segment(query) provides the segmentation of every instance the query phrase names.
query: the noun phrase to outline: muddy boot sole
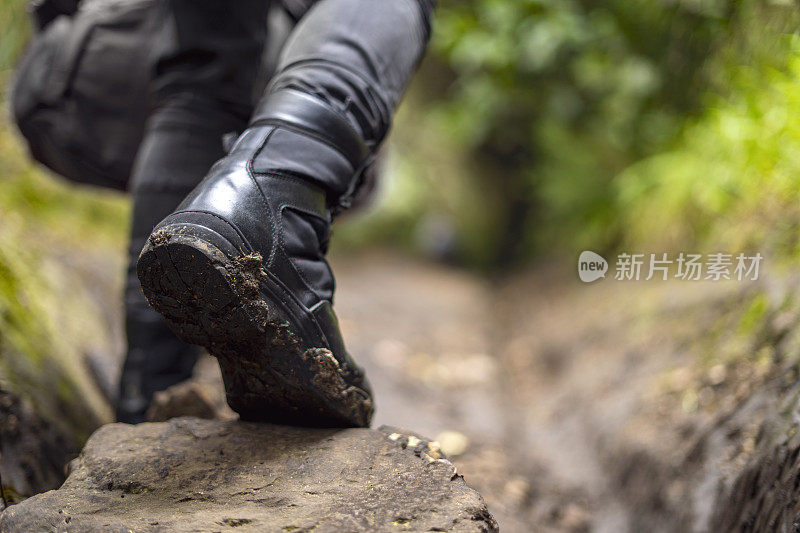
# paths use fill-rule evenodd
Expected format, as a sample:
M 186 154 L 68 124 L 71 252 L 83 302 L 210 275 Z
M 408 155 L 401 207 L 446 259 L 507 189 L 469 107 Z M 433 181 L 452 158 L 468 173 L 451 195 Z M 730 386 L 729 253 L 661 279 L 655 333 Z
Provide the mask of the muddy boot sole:
M 209 237 L 209 231 L 200 238 L 192 227 L 170 226 L 151 235 L 139 258 L 137 272 L 145 296 L 150 305 L 163 315 L 172 329 L 183 341 L 205 347 L 219 361 L 229 405 L 243 420 L 326 427 L 368 427 L 372 412 L 372 402 L 369 393 L 344 381 L 338 362 L 328 349 L 314 346 L 313 336 L 302 331 L 286 310 L 287 294 L 263 269 L 260 254 L 243 256 L 224 253 L 221 248 L 232 250 L 232 246 L 221 238 Z

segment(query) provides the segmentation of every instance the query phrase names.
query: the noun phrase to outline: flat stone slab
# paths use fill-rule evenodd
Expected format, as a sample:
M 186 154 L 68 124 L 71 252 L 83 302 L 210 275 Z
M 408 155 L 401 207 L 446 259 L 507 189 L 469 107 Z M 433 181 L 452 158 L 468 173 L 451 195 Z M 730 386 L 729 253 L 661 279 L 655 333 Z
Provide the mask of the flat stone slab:
M 60 489 L 40 494 L 13 506 L 0 515 L 0 531 L 218 531 L 333 532 L 360 531 L 496 531 L 497 526 L 480 495 L 470 488 L 434 444 L 416 435 L 395 428 L 365 429 L 313 429 L 227 421 L 178 418 L 165 422 L 136 425 L 109 424 L 96 431 L 71 466 L 69 477 Z

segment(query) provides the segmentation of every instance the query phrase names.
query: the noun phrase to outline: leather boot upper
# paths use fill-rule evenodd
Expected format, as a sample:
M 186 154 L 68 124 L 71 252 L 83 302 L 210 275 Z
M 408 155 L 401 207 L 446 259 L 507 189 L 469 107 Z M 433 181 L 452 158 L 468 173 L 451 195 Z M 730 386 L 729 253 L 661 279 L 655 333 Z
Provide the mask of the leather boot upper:
M 344 370 L 356 368 L 346 353 L 333 309 L 334 277 L 325 258 L 331 223 L 331 210 L 350 189 L 356 173 L 361 166 L 357 159 L 366 159 L 366 150 L 359 146 L 357 136 L 348 130 L 349 126 L 305 95 L 289 94 L 276 105 L 271 116 L 262 116 L 258 124 L 245 131 L 233 145 L 229 154 L 213 166 L 209 174 L 157 228 L 173 224 L 192 224 L 210 229 L 222 236 L 242 254 L 259 253 L 270 280 L 288 294 L 283 303 L 309 337 L 321 339 L 340 361 Z

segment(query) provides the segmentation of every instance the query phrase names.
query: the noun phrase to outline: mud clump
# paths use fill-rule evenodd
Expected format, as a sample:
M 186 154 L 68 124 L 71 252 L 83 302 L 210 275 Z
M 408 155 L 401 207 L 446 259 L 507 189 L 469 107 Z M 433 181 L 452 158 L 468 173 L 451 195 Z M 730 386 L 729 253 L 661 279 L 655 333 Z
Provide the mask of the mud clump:
M 310 368 L 314 376 L 312 382 L 319 392 L 337 403 L 342 397 L 345 402 L 347 412 L 357 413 L 363 425 L 367 424 L 371 417 L 373 410 L 373 404 L 371 400 L 358 392 L 355 387 L 348 386 L 341 375 L 342 369 L 330 350 L 318 348 L 305 350 L 302 355 L 306 365 Z
M 159 246 L 167 244 L 170 242 L 172 235 L 169 231 L 164 230 L 160 230 L 150 235 L 149 239 L 151 244 L 154 246 Z
M 257 298 L 259 293 L 259 287 L 261 282 L 267 275 L 263 265 L 263 259 L 260 253 L 253 253 L 235 258 L 231 260 L 233 280 L 236 288 L 243 297 Z

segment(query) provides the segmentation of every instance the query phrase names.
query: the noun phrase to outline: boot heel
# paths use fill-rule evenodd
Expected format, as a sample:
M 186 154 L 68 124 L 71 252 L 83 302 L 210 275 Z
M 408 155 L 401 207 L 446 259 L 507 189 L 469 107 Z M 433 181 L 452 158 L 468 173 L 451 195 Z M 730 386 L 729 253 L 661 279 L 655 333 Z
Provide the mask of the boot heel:
M 219 360 L 229 404 L 243 419 L 316 426 L 368 426 L 372 412 L 371 397 L 361 389 L 349 385 L 342 379 L 339 364 L 328 349 L 320 348 L 303 348 L 296 331 L 285 312 L 267 289 L 267 274 L 262 267 L 262 259 L 258 254 L 230 256 L 222 251 L 228 245 L 211 235 L 197 236 L 191 226 L 164 226 L 151 235 L 139 258 L 137 269 L 143 292 L 150 305 L 163 315 L 174 332 L 186 342 L 203 346 Z
M 165 228 L 151 235 L 141 254 L 137 266 L 137 274 L 141 283 L 143 292 L 149 304 L 165 317 L 173 330 L 184 342 L 205 346 L 222 339 L 221 334 L 217 340 L 215 333 L 219 328 L 214 326 L 218 321 L 228 318 L 236 305 L 235 292 L 226 266 L 231 261 L 218 247 L 202 238 Z

